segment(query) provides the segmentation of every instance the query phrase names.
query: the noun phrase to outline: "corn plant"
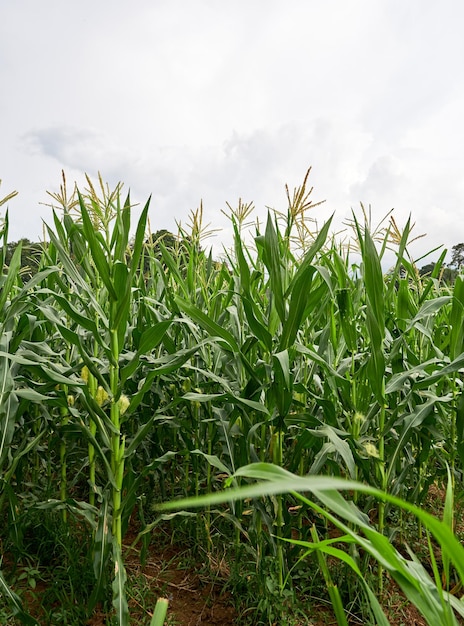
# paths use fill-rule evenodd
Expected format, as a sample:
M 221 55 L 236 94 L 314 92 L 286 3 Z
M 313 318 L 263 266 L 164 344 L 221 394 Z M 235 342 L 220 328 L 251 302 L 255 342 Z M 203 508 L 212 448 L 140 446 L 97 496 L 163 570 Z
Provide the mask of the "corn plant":
M 157 350 L 172 323 L 172 315 L 160 306 L 153 316 L 150 306 L 141 305 L 149 300 L 143 292 L 144 241 L 148 202 L 143 209 L 133 241 L 129 242 L 130 228 L 130 199 L 121 205 L 119 188 L 111 193 L 102 186 L 103 195 L 100 199 L 91 184 L 90 191 L 84 196 L 77 192 L 78 203 L 63 204 L 63 219 L 54 213 L 54 229 L 48 227 L 50 242 L 45 259 L 46 269 L 28 285 L 32 292 L 20 291 L 34 307 L 42 328 L 49 327 L 48 352 L 44 349 L 42 338 L 36 334 L 28 341 L 17 342 L 24 356 L 7 356 L 8 345 L 4 344 L 4 404 L 8 406 L 2 426 L 3 439 L 2 454 L 5 458 L 12 436 L 18 395 L 11 385 L 11 367 L 23 366 L 29 388 L 18 393 L 30 401 L 46 401 L 42 408 L 53 407 L 58 410 L 50 426 L 60 435 L 60 500 L 50 500 L 43 506 L 61 509 L 65 520 L 67 509 L 76 512 L 76 505 L 67 496 L 70 444 L 76 439 L 76 431 L 87 442 L 90 490 L 89 506 L 79 505 L 81 512 L 91 523 L 94 533 L 94 565 L 96 584 L 90 603 L 95 604 L 104 589 L 107 563 L 112 545 L 113 577 L 113 601 L 120 624 L 128 623 L 128 612 L 124 589 L 126 576 L 121 552 L 123 535 L 136 500 L 136 487 L 140 481 L 131 465 L 137 451 L 159 417 L 155 411 L 144 424 L 131 419 L 156 379 L 178 369 L 197 350 L 170 350 L 164 355 Z M 2 294 L 4 304 L 11 289 L 15 289 L 20 251 L 18 247 L 11 262 Z M 36 385 L 48 388 L 54 398 L 43 396 L 33 390 Z M 139 322 L 139 333 L 132 325 L 132 320 L 147 314 Z M 8 312 L 12 322 L 15 308 L 9 305 Z M 143 382 L 134 389 L 133 380 Z M 8 333 L 3 333 L 3 341 L 8 341 Z M 93 520 L 88 516 L 89 510 L 94 512 Z M 158 311 L 166 315 L 160 319 Z
M 421 279 L 410 251 L 412 227 L 409 220 L 401 231 L 392 217 L 385 228 L 374 228 L 366 212 L 351 221 L 354 240 L 348 247 L 331 234 L 331 220 L 319 228 L 310 215 L 313 207 L 306 179 L 288 198 L 287 211 L 269 211 L 265 223 L 250 223 L 253 205 L 242 203 L 230 211 L 233 246 L 219 262 L 202 246 L 214 229 L 202 224 L 202 207 L 192 213 L 187 228 L 179 224 L 177 236 L 147 233 L 148 202 L 143 208 L 131 239 L 131 201 L 122 199 L 120 184 L 112 191 L 102 183 L 68 195 L 64 178 L 60 193 L 51 195 L 61 211 L 54 211 L 38 273 L 24 285 L 18 248 L 3 276 L 0 296 L 2 333 L 1 368 L 3 383 L 0 414 L 2 471 L 0 510 L 10 515 L 10 535 L 17 532 L 16 545 L 21 544 L 21 521 L 28 508 L 60 511 L 64 524 L 77 514 L 90 527 L 95 583 L 88 606 L 111 595 L 120 624 L 129 622 L 122 540 L 135 515 L 139 515 L 144 556 L 152 530 L 165 519 L 152 518 L 155 501 L 215 492 L 227 479 L 238 489 L 252 478 L 243 469 L 256 462 L 271 463 L 294 474 L 348 479 L 369 485 L 370 490 L 356 489 L 352 498 L 361 518 L 376 511 L 368 552 L 376 558 L 375 546 L 395 539 L 396 498 L 416 506 L 424 502 L 430 484 L 447 481 L 450 467 L 451 487 L 459 493 L 463 459 L 463 281 L 460 275 L 451 287 L 441 281 L 444 251 L 431 276 Z M 331 501 L 319 511 L 294 492 L 279 491 L 248 505 L 234 498 L 226 509 L 211 500 L 202 516 L 187 519 L 196 544 L 212 551 L 219 532 L 231 545 L 239 573 L 247 557 L 260 596 L 268 589 L 277 589 L 282 608 L 292 585 L 292 572 L 304 549 L 317 553 L 341 623 L 340 592 L 323 563 L 336 549 L 320 529 L 311 531 L 309 509 L 328 520 Z M 357 557 L 361 525 L 347 517 L 345 563 L 359 575 L 369 573 L 370 559 Z M 379 559 L 377 590 L 380 594 L 388 564 Z M 393 267 L 385 273 L 384 255 L 391 248 L 397 256 Z M 361 583 L 369 603 L 374 608 L 373 590 Z M 450 564 L 444 557 L 442 577 L 449 581 Z M 447 520 L 452 526 L 452 499 L 447 499 Z M 6 250 L 6 217 L 2 253 Z
M 131 338 L 131 317 L 138 302 L 133 286 L 142 270 L 146 220 L 149 203 L 145 205 L 138 223 L 134 240 L 129 247 L 130 223 L 130 200 L 120 203 L 119 192 L 104 194 L 100 202 L 92 189 L 87 198 L 78 193 L 80 221 L 72 219 L 66 208 L 63 223 L 55 216 L 55 232 L 49 227 L 49 236 L 65 275 L 56 274 L 55 290 L 49 295 L 73 323 L 56 325 L 64 342 L 77 350 L 80 362 L 79 366 L 83 382 L 76 390 L 78 399 L 88 416 L 87 421 L 77 407 L 70 407 L 70 414 L 88 442 L 91 490 L 101 494 L 102 505 L 95 537 L 95 572 L 98 580 L 92 602 L 98 599 L 107 557 L 112 542 L 114 567 L 113 600 L 119 623 L 125 624 L 129 617 L 124 591 L 126 576 L 121 553 L 124 520 L 129 520 L 131 503 L 128 465 L 140 442 L 155 420 L 155 415 L 138 430 L 124 433 L 124 424 L 129 425 L 129 417 L 139 406 L 152 380 L 163 373 L 178 367 L 189 355 L 172 357 L 153 365 L 141 388 L 130 399 L 126 394 L 126 385 L 143 365 L 142 359 L 161 343 L 171 323 L 169 318 L 147 326 L 134 343 Z M 96 454 L 107 478 L 100 487 L 96 484 Z M 111 535 L 108 528 L 108 518 L 111 518 Z M 127 491 L 127 499 L 123 500 L 123 490 Z M 43 310 L 50 317 L 54 312 Z
M 263 235 L 257 225 L 254 252 L 247 248 L 242 236 L 242 226 L 251 209 L 242 206 L 231 216 L 235 237 L 234 250 L 226 256 L 233 281 L 229 281 L 230 306 L 215 310 L 210 303 L 225 299 L 223 291 L 192 305 L 199 294 L 184 282 L 174 303 L 196 326 L 189 325 L 197 340 L 204 335 L 214 340 L 228 361 L 227 369 L 214 369 L 225 394 L 189 390 L 183 399 L 202 405 L 205 418 L 212 410 L 227 416 L 228 438 L 224 452 L 212 457 L 211 437 L 208 441 L 208 463 L 229 473 L 237 466 L 252 460 L 270 460 L 302 472 L 308 470 L 314 473 L 329 471 L 366 481 L 394 494 L 408 494 L 419 502 L 435 474 L 427 469 L 434 442 L 442 441 L 436 419 L 449 403 L 446 393 L 422 394 L 417 386 L 401 384 L 415 377 L 427 379 L 434 365 L 441 368 L 435 343 L 435 324 L 442 309 L 452 301 L 448 295 L 437 297 L 438 286 L 422 284 L 409 254 L 410 224 L 400 233 L 395 223 L 394 233 L 398 261 L 385 280 L 381 266 L 382 256 L 392 239 L 390 230 L 374 235 L 382 243 L 379 253 L 368 225 L 354 220 L 355 232 L 361 254 L 361 269 L 351 268 L 344 250 L 337 245 L 328 246 L 328 224 L 314 237 L 302 258 L 295 256 L 290 235 L 299 214 L 291 204 L 282 233 L 279 220 L 269 215 Z M 284 508 L 279 497 L 274 525 L 277 536 L 284 528 Z M 387 505 L 378 501 L 380 531 L 386 530 Z M 445 382 L 453 366 L 457 372 L 462 364 L 458 358 L 435 379 Z M 281 548 L 277 548 L 279 563 L 279 585 L 283 582 L 285 570 Z M 206 373 L 195 387 L 212 386 Z M 241 519 L 241 506 L 234 504 L 237 521 Z M 264 536 L 257 518 L 258 535 L 263 541 Z M 203 369 L 211 371 L 211 363 Z

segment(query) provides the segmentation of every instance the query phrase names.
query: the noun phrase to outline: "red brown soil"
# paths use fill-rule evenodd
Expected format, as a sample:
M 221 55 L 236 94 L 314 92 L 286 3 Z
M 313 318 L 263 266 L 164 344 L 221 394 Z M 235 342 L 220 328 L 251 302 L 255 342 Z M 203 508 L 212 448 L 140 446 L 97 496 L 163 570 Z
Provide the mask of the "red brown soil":
M 210 556 L 207 568 L 204 563 L 199 564 L 199 569 L 185 566 L 185 561 L 190 562 L 191 557 L 185 559 L 185 553 L 182 548 L 170 545 L 161 547 L 152 544 L 149 557 L 145 565 L 141 566 L 139 555 L 135 552 L 129 553 L 125 560 L 128 579 L 133 578 L 144 581 L 154 596 L 169 598 L 168 623 L 177 626 L 237 626 L 241 622 L 233 607 L 231 594 L 223 591 L 228 578 L 228 566 L 223 562 L 212 562 Z M 408 602 L 393 581 L 387 582 L 384 603 L 391 626 L 427 626 L 426 622 L 415 607 Z M 311 621 L 293 622 L 293 626 L 336 626 L 337 622 L 330 607 L 322 605 L 315 607 L 312 603 L 309 614 Z M 147 625 L 151 616 L 142 605 L 132 598 L 129 603 L 132 624 Z M 97 611 L 92 618 L 87 622 L 87 626 L 106 626 L 106 615 Z M 365 621 L 350 615 L 349 626 L 361 626 Z M 282 626 L 276 622 L 273 626 Z
M 185 566 L 184 549 L 171 545 L 163 546 L 151 544 L 149 554 L 144 565 L 141 565 L 139 551 L 129 549 L 134 536 L 126 538 L 125 544 L 126 552 L 125 563 L 128 580 L 137 580 L 137 587 L 146 590 L 151 598 L 165 597 L 170 601 L 166 620 L 168 625 L 185 626 L 231 626 L 236 623 L 237 616 L 233 606 L 230 593 L 223 591 L 228 571 L 223 563 L 209 563 L 209 571 L 216 568 L 216 576 L 201 574 L 205 564 L 200 564 L 198 571 L 191 566 Z M 128 601 L 132 624 L 147 625 L 152 616 L 143 605 L 129 590 Z M 106 626 L 106 615 L 97 611 L 87 623 L 87 626 Z
M 169 601 L 167 624 L 171 626 L 238 626 L 241 620 L 234 608 L 233 597 L 226 589 L 229 575 L 227 563 L 222 559 L 215 560 L 210 556 L 205 555 L 203 562 L 196 565 L 191 553 L 183 547 L 169 544 L 169 535 L 160 530 L 154 534 L 145 564 L 140 563 L 139 545 L 134 549 L 129 548 L 136 535 L 134 530 L 125 540 L 125 562 L 128 580 L 128 598 L 132 625 L 146 626 L 152 617 L 148 609 L 153 609 L 157 598 L 166 597 Z M 408 602 L 393 581 L 386 579 L 385 592 L 382 604 L 392 626 L 427 626 L 425 621 L 415 607 Z M 292 626 L 335 626 L 337 622 L 330 607 L 324 605 L 316 606 L 311 602 L 306 619 L 299 624 L 293 622 Z M 85 626 L 108 626 L 107 615 L 97 609 Z M 430 496 L 437 508 L 444 500 L 444 492 L 432 486 Z M 40 613 L 40 607 L 34 605 L 40 594 L 40 581 L 34 597 L 35 601 L 23 596 L 29 609 L 34 613 Z M 364 622 L 352 614 L 349 619 L 350 626 L 362 626 Z M 458 530 L 464 533 L 464 517 L 457 510 Z M 463 623 L 459 618 L 457 623 Z M 277 623 L 272 626 L 282 626 Z

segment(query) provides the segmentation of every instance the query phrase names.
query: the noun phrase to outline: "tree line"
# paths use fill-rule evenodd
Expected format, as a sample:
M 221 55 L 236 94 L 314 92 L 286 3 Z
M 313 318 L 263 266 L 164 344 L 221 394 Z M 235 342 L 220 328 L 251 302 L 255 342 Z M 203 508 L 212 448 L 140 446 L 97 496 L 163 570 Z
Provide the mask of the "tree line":
M 40 262 L 44 248 L 44 244 L 40 242 L 32 242 L 27 238 L 23 238 L 17 241 L 7 243 L 4 263 L 7 268 L 17 247 L 21 244 L 21 267 L 20 274 L 24 283 L 32 278 L 39 269 Z M 166 248 L 170 252 L 175 252 L 180 253 L 187 257 L 192 243 L 188 236 L 181 237 L 177 237 L 168 230 L 163 229 L 155 232 L 146 239 L 145 244 L 150 247 L 153 251 L 155 257 L 162 263 L 162 247 Z
M 38 270 L 43 250 L 43 243 L 39 242 L 31 242 L 28 238 L 23 238 L 15 242 L 11 242 L 7 243 L 7 249 L 5 257 L 5 265 L 8 266 L 17 247 L 21 244 L 21 270 L 20 272 L 23 282 L 27 282 Z M 167 230 L 163 229 L 157 231 L 149 236 L 145 243 L 153 248 L 157 258 L 162 262 L 162 251 L 161 244 L 170 251 L 179 250 L 188 255 L 188 252 L 190 241 L 183 241 Z M 447 283 L 453 283 L 457 274 L 464 265 L 464 243 L 458 243 L 451 248 L 451 261 L 441 268 L 441 279 Z M 427 276 L 432 274 L 437 263 L 431 262 L 419 268 L 418 271 L 420 276 Z

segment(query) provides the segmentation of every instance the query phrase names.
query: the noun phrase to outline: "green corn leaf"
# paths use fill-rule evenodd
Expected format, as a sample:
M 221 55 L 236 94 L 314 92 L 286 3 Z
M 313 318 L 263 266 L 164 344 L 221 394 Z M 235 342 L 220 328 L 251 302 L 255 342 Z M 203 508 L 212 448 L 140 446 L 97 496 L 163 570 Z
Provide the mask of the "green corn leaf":
M 75 264 L 75 268 L 80 274 L 82 269 L 84 274 L 88 279 L 90 284 L 95 284 L 95 270 L 92 264 L 86 239 L 83 232 L 82 224 L 74 221 L 70 215 L 65 211 L 63 218 L 63 224 L 55 217 L 55 230 L 60 241 L 67 253 L 69 253 L 71 261 Z M 62 250 L 59 255 L 61 258 Z
M 342 289 L 338 289 L 336 293 L 336 297 L 340 319 L 340 323 L 342 331 L 348 350 L 352 353 L 355 349 L 357 344 L 357 335 L 355 323 L 355 318 L 352 297 L 352 290 L 348 288 L 344 288 Z
M 264 324 L 263 321 L 259 319 L 260 315 L 258 308 L 254 302 L 249 298 L 243 295 L 242 302 L 246 317 L 251 330 L 269 353 L 272 349 L 273 338 L 271 334 Z
M 383 350 L 383 322 L 380 326 L 378 319 L 374 317 L 372 309 L 368 307 L 366 313 L 367 328 L 371 342 L 370 349 L 370 358 L 367 365 L 366 372 L 366 377 L 375 394 L 377 400 L 381 405 L 384 401 L 384 388 L 385 366 L 385 356 Z
M 323 473 L 323 468 L 328 459 L 333 458 L 335 452 L 336 452 L 334 444 L 331 442 L 325 442 L 315 456 L 312 464 L 309 469 L 309 474 L 318 474 Z
M 435 314 L 441 308 L 452 300 L 452 296 L 440 296 L 442 297 L 437 297 L 431 300 L 427 300 L 421 307 L 415 316 L 410 322 L 407 327 L 407 331 L 414 327 L 416 323 L 427 317 Z
M 432 366 L 438 364 L 439 360 L 434 358 L 424 362 L 408 370 L 392 375 L 386 384 L 386 394 L 394 393 L 404 388 L 405 383 L 408 381 L 414 381 L 418 376 L 426 374 L 428 369 Z
M 384 282 L 380 261 L 374 242 L 367 227 L 365 227 L 363 252 L 364 281 L 367 299 L 366 308 L 366 321 L 370 342 L 371 357 L 368 364 L 367 377 L 379 403 L 383 403 L 384 397 L 385 357 L 383 347 L 383 342 L 385 334 L 385 312 L 384 295 L 385 291 Z
M 365 235 L 363 261 L 364 267 L 364 280 L 369 309 L 372 311 L 372 317 L 377 320 L 378 324 L 383 326 L 384 319 L 385 315 L 384 310 L 384 280 L 380 261 L 375 244 L 367 228 L 365 228 Z M 380 335 L 383 339 L 383 330 Z
M 116 210 L 116 216 L 110 244 L 110 249 L 114 249 L 113 258 L 115 261 L 124 262 L 128 251 L 131 220 L 131 211 L 130 194 L 129 192 L 122 208 L 120 206 L 119 197 L 118 200 Z
M 231 394 L 228 394 L 230 401 L 234 403 L 244 407 L 264 414 L 269 416 L 269 411 L 263 403 L 255 401 L 239 396 Z
M 227 392 L 232 394 L 232 391 L 230 383 L 231 381 L 222 376 L 219 376 L 213 372 L 206 370 L 202 368 L 186 364 L 185 369 L 190 371 L 192 374 L 197 373 L 209 380 L 217 383 Z
M 191 454 L 195 454 L 203 456 L 211 466 L 215 467 L 221 472 L 227 474 L 229 477 L 231 473 L 229 468 L 227 468 L 221 460 L 215 455 L 207 454 L 202 451 L 197 449 L 191 451 Z
M 152 327 L 148 328 L 142 333 L 137 351 L 140 354 L 145 354 L 155 349 L 162 341 L 167 331 L 172 323 L 171 319 L 154 324 Z
M 137 224 L 136 232 L 133 244 L 131 266 L 130 270 L 131 274 L 132 278 L 137 271 L 140 265 L 142 256 L 148 212 L 151 200 L 151 195 L 145 204 Z
M 126 334 L 131 302 L 131 287 L 128 267 L 117 260 L 113 266 L 113 282 L 115 290 L 118 295 L 117 299 L 112 303 L 111 312 L 111 319 L 110 323 L 112 330 L 116 330 L 118 335 L 118 345 L 123 347 Z
M 6 277 L 0 291 L 0 311 L 3 312 L 7 299 L 11 296 L 11 292 L 19 274 L 19 271 L 21 267 L 21 244 L 18 244 L 12 256 Z
M 269 415 L 269 412 L 267 408 L 264 404 L 239 396 L 229 393 L 205 394 L 193 392 L 189 392 L 181 396 L 186 400 L 196 402 L 214 402 L 218 403 L 218 401 L 230 402 L 236 405 L 262 413 Z
M 458 356 L 450 363 L 441 368 L 440 370 L 429 376 L 419 380 L 413 385 L 417 389 L 422 389 L 430 387 L 432 384 L 441 379 L 460 370 L 460 369 L 464 367 L 464 352 Z
M 344 391 L 349 393 L 350 389 L 350 381 L 348 380 L 333 368 L 330 363 L 314 350 L 297 342 L 295 345 L 295 349 L 298 353 L 307 357 L 310 362 L 317 363 L 321 368 L 321 369 L 327 373 L 329 379 L 331 379 L 336 386 L 342 388 Z
M 70 299 L 50 290 L 39 290 L 37 294 L 51 295 L 53 298 L 68 315 L 73 322 L 81 326 L 92 333 L 94 337 L 98 337 L 102 331 L 97 326 L 94 319 L 90 319 L 82 313 L 76 309 L 74 302 L 70 301 Z M 99 318 L 100 322 L 105 321 L 105 316 L 101 315 Z M 45 314 L 50 310 L 45 307 L 41 308 Z
M 407 442 L 412 435 L 430 414 L 433 409 L 435 404 L 435 400 L 429 401 L 415 407 L 412 413 L 406 416 L 403 420 L 401 432 L 397 442 L 395 442 L 395 448 L 393 453 L 389 460 L 389 468 L 387 478 L 387 484 L 390 484 L 390 480 L 393 476 L 398 458 L 403 455 Z
M 181 290 L 185 298 L 189 298 L 189 291 L 186 283 L 180 272 L 173 254 L 165 247 L 162 241 L 160 241 L 159 244 L 161 250 L 163 261 L 169 269 L 176 284 Z
M 156 377 L 171 373 L 177 370 L 185 363 L 196 353 L 200 346 L 211 342 L 207 340 L 191 348 L 179 351 L 173 354 L 162 357 L 158 359 L 145 359 L 150 363 L 150 368 L 141 382 L 137 391 L 131 398 L 128 412 L 131 413 L 139 406 L 148 390 L 151 388 L 153 381 Z
M 204 402 L 202 403 L 209 402 L 214 402 L 220 400 L 226 400 L 229 395 L 225 393 L 205 394 L 194 392 L 188 392 L 182 396 L 185 400 L 193 402 Z
M 13 363 L 21 365 L 25 365 L 36 366 L 37 364 L 37 360 L 33 360 L 30 358 L 26 358 L 26 357 L 16 353 L 10 353 L 4 350 L 0 350 L 0 357 L 12 362 Z M 3 344 L 0 344 L 0 348 L 1 346 Z
M 435 264 L 429 280 L 428 280 L 422 293 L 420 296 L 419 303 L 421 304 L 426 301 L 428 297 L 434 286 L 434 281 L 438 278 L 440 274 L 447 254 L 447 250 L 445 248 L 442 252 L 439 258 Z M 430 252 L 430 254 L 434 252 L 440 248 L 436 248 L 436 249 Z
M 132 376 L 139 366 L 141 356 L 151 353 L 162 341 L 172 323 L 171 319 L 166 321 L 159 322 L 145 330 L 141 335 L 136 353 L 132 353 L 128 364 L 122 367 L 120 371 L 120 380 L 122 386 L 127 379 Z
M 325 223 L 318 233 L 316 238 L 305 255 L 294 277 L 292 282 L 298 282 L 302 275 L 306 274 L 307 267 L 311 265 L 318 252 L 322 249 L 326 242 L 331 224 L 333 219 L 333 214 Z M 292 286 L 288 289 L 291 290 Z
M 456 279 L 453 291 L 452 305 L 449 322 L 450 324 L 450 356 L 453 360 L 464 351 L 464 276 L 459 274 Z
M 325 551 L 320 549 L 318 546 L 318 538 L 317 531 L 314 525 L 313 525 L 310 530 L 314 545 L 314 549 L 316 550 L 320 569 L 324 577 L 329 595 L 337 621 L 338 626 L 348 626 L 348 621 L 347 621 L 341 597 L 337 586 L 333 583 L 325 556 Z
M 290 366 L 288 350 L 284 350 L 273 355 L 273 365 L 274 379 L 272 387 L 272 395 L 278 411 L 279 417 L 283 419 L 286 417 L 290 409 L 293 398 L 293 377 Z
M 117 300 L 118 297 L 110 277 L 110 268 L 104 252 L 102 248 L 102 244 L 96 233 L 88 212 L 83 198 L 80 193 L 78 194 L 84 232 L 91 252 L 93 261 L 97 270 L 98 274 L 108 291 L 109 297 L 113 300 Z
M 56 326 L 58 330 L 68 344 L 76 347 L 82 360 L 89 370 L 104 387 L 106 383 L 97 367 L 101 364 L 88 350 L 83 344 L 81 336 L 67 327 L 59 323 Z M 108 358 L 111 356 L 110 348 L 105 344 L 102 345 Z M 60 383 L 65 381 L 56 381 Z
M 44 395 L 32 389 L 16 389 L 15 394 L 18 398 L 22 398 L 30 402 L 34 402 L 38 403 L 46 401 L 50 401 L 52 398 Z
M 356 466 L 351 449 L 348 443 L 338 435 L 334 428 L 328 425 L 326 425 L 316 431 L 312 430 L 311 432 L 318 436 L 326 436 L 332 444 L 334 449 L 342 458 L 347 468 L 351 478 L 355 478 L 356 474 Z
M 9 446 L 12 440 L 14 432 L 18 405 L 18 400 L 14 390 L 14 377 L 11 371 L 10 358 L 13 355 L 8 355 L 8 337 L 5 333 L 0 339 L 0 347 L 3 349 L 0 353 L 0 469 L 4 461 L 8 454 Z
M 280 383 L 283 383 L 283 387 L 290 392 L 293 386 L 292 375 L 290 368 L 290 363 L 288 350 L 283 350 L 273 355 L 273 360 L 275 367 L 275 372 L 278 373 L 278 379 Z
M 109 507 L 110 498 L 105 493 L 98 516 L 98 521 L 96 531 L 94 534 L 93 546 L 92 550 L 93 554 L 93 568 L 96 581 L 89 601 L 89 610 L 91 611 L 102 598 L 107 582 L 107 574 L 108 564 L 112 542 L 111 525 L 111 519 Z
M 446 624 L 457 626 L 457 622 L 448 604 L 444 604 L 442 598 L 444 594 L 436 585 L 418 559 L 406 560 L 390 543 L 387 538 L 371 528 L 363 528 L 369 543 L 365 544 L 362 538 L 359 542 L 361 546 L 368 549 L 378 562 L 383 562 L 385 567 L 403 591 L 408 599 L 417 607 L 430 625 L 437 624 Z
M 93 530 L 96 530 L 97 526 L 96 518 L 98 512 L 95 507 L 84 501 L 77 501 L 72 498 L 68 498 L 65 500 L 48 499 L 35 505 L 38 510 L 53 510 L 57 511 L 65 509 L 86 521 Z
M 412 315 L 414 307 L 411 296 L 410 287 L 410 283 L 409 279 L 399 279 L 398 284 L 398 289 L 396 301 L 396 314 L 399 320 L 407 320 L 416 315 L 418 311 Z
M 290 539 L 282 539 L 294 545 L 299 545 L 308 549 L 307 555 L 311 553 L 315 550 L 320 551 L 347 564 L 358 576 L 362 584 L 369 603 L 369 607 L 373 614 L 376 626 L 390 626 L 390 623 L 386 617 L 377 598 L 367 582 L 357 563 L 348 553 L 341 549 L 333 547 L 330 544 L 335 541 L 343 544 L 357 543 L 354 536 L 345 535 L 334 540 L 326 540 L 315 543 Z
M 464 467 L 464 394 L 461 393 L 456 407 L 456 446 L 460 461 Z
M 4 462 L 8 455 L 10 445 L 12 441 L 14 433 L 17 408 L 19 404 L 15 393 L 12 391 L 7 394 L 3 393 L 0 399 L 0 467 L 2 467 Z
M 197 307 L 177 296 L 174 297 L 175 301 L 181 310 L 189 316 L 205 330 L 206 330 L 211 337 L 216 337 L 220 339 L 219 344 L 224 350 L 231 351 L 235 353 L 240 353 L 239 347 L 235 339 L 231 333 L 213 320 Z
M 24 443 L 17 449 L 9 467 L 3 474 L 3 481 L 5 485 L 9 484 L 16 471 L 16 469 L 22 458 L 28 455 L 38 444 L 43 437 L 47 434 L 45 430 L 42 430 L 38 435 L 29 441 L 25 445 Z M 2 461 L 0 457 L 0 469 L 2 465 Z
M 431 566 L 436 588 L 440 595 L 440 599 L 443 607 L 445 602 L 444 595 L 442 592 L 442 581 L 440 577 L 440 573 L 436 558 L 435 557 L 434 548 L 431 540 L 430 533 L 427 532 L 427 542 L 429 551 L 429 555 Z M 419 568 L 421 566 L 420 562 L 409 546 L 408 545 L 407 550 L 412 560 L 419 564 Z
M 37 272 L 24 286 L 21 290 L 18 295 L 20 298 L 30 294 L 33 289 L 37 286 L 45 282 L 45 279 L 53 275 L 55 275 L 58 270 L 59 269 L 53 266 Z
M 125 294 L 130 293 L 131 284 L 129 280 L 129 271 L 126 264 L 120 261 L 115 261 L 112 268 L 112 279 L 115 290 L 117 294 L 116 300 L 118 303 L 118 307 L 120 307 L 122 302 L 128 296 Z
M 451 531 L 454 532 L 454 497 L 453 480 L 450 469 L 447 465 L 447 473 L 448 477 L 443 516 L 443 522 L 448 526 Z M 450 560 L 448 555 L 445 552 L 442 556 L 443 564 L 443 580 L 447 588 L 449 589 L 450 575 Z
M 268 269 L 272 296 L 274 300 L 276 309 L 281 322 L 285 321 L 286 315 L 284 299 L 284 290 L 282 276 L 282 262 L 281 255 L 277 233 L 270 213 L 268 213 L 265 235 L 260 241 L 263 246 L 263 259 L 265 264 Z
M 86 282 L 81 274 L 78 270 L 78 267 L 66 248 L 56 235 L 51 228 L 47 226 L 47 230 L 50 240 L 56 248 L 58 253 L 60 263 L 61 263 L 66 274 L 67 279 L 71 280 L 78 288 L 80 292 L 88 294 L 90 298 L 94 298 L 90 285 L 96 283 L 93 271 L 89 265 L 84 265 L 90 280 L 90 284 Z M 58 270 L 57 275 L 59 275 L 59 267 Z
M 115 537 L 112 538 L 113 550 L 113 555 L 114 575 L 112 585 L 112 603 L 116 613 L 116 621 L 118 626 L 129 626 L 129 612 L 125 588 L 127 577 L 120 547 Z
M 233 224 L 234 232 L 234 236 L 235 256 L 238 263 L 238 274 L 240 278 L 241 286 L 244 292 L 248 295 L 250 287 L 250 271 L 249 264 L 245 258 L 243 246 L 242 241 L 237 225 L 234 220 Z
M 299 274 L 298 280 L 292 283 L 289 308 L 287 319 L 283 320 L 283 329 L 280 344 L 280 349 L 285 349 L 293 345 L 302 321 L 311 313 L 307 309 L 307 303 L 311 292 L 312 278 L 315 272 L 315 268 L 307 264 L 304 273 Z

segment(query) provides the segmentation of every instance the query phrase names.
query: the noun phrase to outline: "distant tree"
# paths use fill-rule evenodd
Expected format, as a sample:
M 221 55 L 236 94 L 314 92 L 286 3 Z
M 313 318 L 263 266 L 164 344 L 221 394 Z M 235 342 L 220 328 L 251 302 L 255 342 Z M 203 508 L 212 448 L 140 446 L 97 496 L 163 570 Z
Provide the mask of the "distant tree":
M 162 261 L 162 254 L 161 243 L 169 252 L 174 253 L 179 245 L 177 238 L 169 231 L 165 229 L 161 229 L 152 234 L 146 241 L 146 245 L 150 247 L 154 256 L 160 261 Z
M 176 257 L 176 261 L 181 269 L 187 268 L 189 262 L 190 256 L 194 251 L 194 245 L 191 239 L 188 235 L 182 235 L 176 236 L 167 230 L 161 229 L 150 235 L 144 243 L 149 249 L 151 254 L 165 267 L 163 259 L 162 246 L 172 255 Z M 148 261 L 145 262 L 145 272 L 148 268 Z M 197 253 L 202 250 L 197 246 Z
M 431 275 L 434 269 L 436 264 L 432 262 L 423 266 L 419 269 L 419 275 L 422 277 Z
M 21 243 L 21 268 L 20 272 L 23 282 L 27 282 L 37 272 L 43 251 L 43 247 L 41 243 L 33 242 L 26 238 L 23 238 L 16 242 L 11 242 L 7 243 L 7 248 L 5 258 L 5 265 L 8 267 L 15 250 Z
M 464 243 L 459 243 L 452 247 L 452 257 L 449 266 L 454 268 L 458 270 L 464 265 Z
M 457 272 L 457 271 L 449 267 L 441 266 L 438 276 L 442 281 L 448 284 L 452 284 L 454 282 Z M 423 266 L 419 269 L 419 275 L 422 277 L 426 277 L 431 276 L 436 267 L 436 263 L 432 262 Z
M 443 267 L 445 268 L 442 268 L 442 273 L 441 277 L 444 282 L 448 284 L 454 284 L 456 277 L 456 276 L 458 272 L 452 268 L 447 267 Z

